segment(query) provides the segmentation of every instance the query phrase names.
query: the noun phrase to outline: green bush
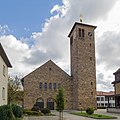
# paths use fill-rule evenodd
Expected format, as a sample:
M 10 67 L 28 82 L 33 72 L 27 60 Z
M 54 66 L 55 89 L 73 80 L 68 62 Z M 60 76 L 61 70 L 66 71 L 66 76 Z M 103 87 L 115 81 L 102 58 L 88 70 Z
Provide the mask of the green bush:
M 24 110 L 24 114 L 30 115 L 35 116 L 33 115 L 38 116 L 42 116 L 44 115 L 40 112 L 28 110 Z
M 28 111 L 32 111 L 28 109 L 23 109 L 23 114 L 27 113 L 25 112 Z
M 86 113 L 90 115 L 94 113 L 94 109 L 92 108 L 87 108 L 86 111 Z
M 44 108 L 40 111 L 45 115 L 49 113 L 51 113 L 51 112 L 48 108 Z
M 23 111 L 21 107 L 15 104 L 12 104 L 11 106 L 13 114 L 15 115 L 15 117 L 21 118 L 23 115 Z
M 14 116 L 11 108 L 10 105 L 2 105 L 4 106 L 0 106 L 0 120 L 15 120 L 15 117 Z
M 38 112 L 40 111 L 40 108 L 37 106 L 32 106 L 34 107 L 30 110 Z

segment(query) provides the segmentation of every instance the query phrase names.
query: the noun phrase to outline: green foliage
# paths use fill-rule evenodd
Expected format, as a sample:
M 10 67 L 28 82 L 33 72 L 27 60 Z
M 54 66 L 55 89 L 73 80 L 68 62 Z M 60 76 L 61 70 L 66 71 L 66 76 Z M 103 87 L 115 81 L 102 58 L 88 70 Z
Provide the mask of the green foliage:
M 34 107 L 30 110 L 38 112 L 40 111 L 40 108 L 37 106 L 32 106 Z
M 23 116 L 23 111 L 21 107 L 17 105 L 13 104 L 11 106 L 13 113 L 13 114 L 16 115 L 14 116 L 19 118 Z
M 23 91 L 20 91 L 21 87 L 19 86 L 21 86 L 21 82 L 19 78 L 17 76 L 14 78 L 10 78 L 9 76 L 8 83 L 8 104 L 13 103 L 11 102 L 16 102 L 16 100 L 20 100 L 23 99 Z
M 11 108 L 10 105 L 2 105 L 4 106 L 0 106 L 0 120 L 15 120 L 15 117 L 14 116 Z
M 64 109 L 65 103 L 64 92 L 62 88 L 61 87 L 58 91 L 58 95 L 57 93 L 55 100 L 56 104 L 56 110 L 59 111 L 63 111 Z
M 90 115 L 94 113 L 94 109 L 89 107 L 89 108 L 86 109 L 86 113 Z
M 117 119 L 117 117 L 109 116 L 105 115 L 95 114 L 90 115 L 84 112 L 76 112 L 74 113 L 70 113 L 72 114 L 80 116 L 88 117 L 96 119 Z
M 0 106 L 0 120 L 16 120 L 18 116 L 19 118 L 22 117 L 23 113 L 22 115 L 22 108 L 18 107 L 20 106 L 14 105 L 9 105 L 11 104 L 7 105 Z
M 40 111 L 45 115 L 51 113 L 51 112 L 48 108 L 44 108 Z
M 23 113 L 28 115 L 35 116 L 43 116 L 43 113 L 35 111 L 28 110 L 24 110 Z

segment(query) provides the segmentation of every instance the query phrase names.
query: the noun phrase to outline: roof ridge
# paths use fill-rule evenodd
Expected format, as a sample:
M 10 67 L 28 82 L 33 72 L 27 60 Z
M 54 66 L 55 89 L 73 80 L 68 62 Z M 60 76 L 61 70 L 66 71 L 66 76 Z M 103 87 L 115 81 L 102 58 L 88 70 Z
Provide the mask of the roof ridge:
M 0 54 L 2 58 L 8 67 L 12 67 L 12 66 L 4 50 L 1 43 L 0 44 Z

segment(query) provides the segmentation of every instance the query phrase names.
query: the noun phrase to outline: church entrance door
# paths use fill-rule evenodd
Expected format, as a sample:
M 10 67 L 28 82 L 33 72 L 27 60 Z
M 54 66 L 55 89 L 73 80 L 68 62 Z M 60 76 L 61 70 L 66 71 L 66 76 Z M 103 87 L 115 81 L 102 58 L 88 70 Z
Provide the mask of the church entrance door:
M 47 108 L 51 109 L 49 110 L 54 110 L 54 103 L 53 99 L 49 98 L 47 101 Z
M 39 98 L 38 100 L 37 98 L 36 105 L 41 109 L 45 108 L 44 107 L 44 100 L 42 98 Z

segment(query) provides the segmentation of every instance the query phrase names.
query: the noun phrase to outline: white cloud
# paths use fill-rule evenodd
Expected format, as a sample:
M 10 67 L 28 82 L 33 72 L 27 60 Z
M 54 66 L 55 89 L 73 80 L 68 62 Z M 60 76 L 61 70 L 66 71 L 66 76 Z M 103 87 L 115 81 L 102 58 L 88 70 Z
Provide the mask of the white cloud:
M 117 34 L 119 27 L 120 16 L 115 14 L 115 13 L 119 11 L 120 7 L 118 3 L 120 3 L 118 1 L 110 0 L 104 0 L 100 1 L 92 0 L 63 0 L 63 5 L 55 5 L 51 10 L 52 17 L 47 19 L 46 20 L 42 29 L 42 32 L 36 32 L 32 33 L 31 38 L 34 39 L 34 45 L 30 47 L 27 43 L 23 43 L 19 40 L 18 40 L 13 36 L 5 36 L 0 38 L 7 51 L 8 56 L 9 55 L 14 67 L 14 69 L 10 72 L 13 73 L 21 73 L 25 74 L 37 67 L 41 65 L 43 63 L 50 59 L 54 60 L 57 64 L 65 70 L 67 71 L 71 70 L 69 68 L 70 63 L 69 62 L 70 55 L 69 57 L 69 40 L 67 36 L 75 21 L 79 21 L 80 14 L 84 15 L 83 16 L 84 22 L 99 26 L 96 30 L 96 47 L 97 55 L 96 53 L 97 59 L 97 71 L 99 71 L 97 74 L 98 90 L 103 90 L 107 89 L 111 90 L 111 81 L 113 81 L 112 77 L 108 76 L 112 76 L 112 72 L 118 67 L 119 69 L 119 67 L 116 60 L 119 59 L 118 54 L 119 47 L 117 44 L 119 44 L 119 34 Z M 106 73 L 106 67 L 110 65 L 111 65 L 112 62 L 116 62 L 116 68 L 115 66 L 113 70 L 112 67 L 108 67 L 109 71 L 108 69 Z M 117 58 L 116 59 L 115 61 L 112 61 L 112 55 Z M 111 53 L 108 52 L 111 50 L 111 45 L 112 45 L 114 44 L 114 48 L 113 46 L 112 49 Z M 117 40 L 115 45 L 113 40 Z M 100 78 L 100 73 L 104 77 Z M 11 44 L 8 44 L 8 40 L 9 42 Z M 105 47 L 108 46 L 107 48 Z M 25 66 L 30 66 L 28 67 Z
M 5 34 L 9 32 L 10 30 L 8 26 L 9 25 L 0 25 L 0 36 Z
M 57 13 L 57 15 L 61 15 L 59 16 L 64 17 L 66 14 L 70 6 L 69 5 L 69 1 L 67 0 L 63 0 L 63 5 L 61 6 L 57 5 L 53 6 L 53 7 L 50 12 L 52 13 L 50 14 Z
M 10 60 L 13 67 L 14 68 L 10 69 L 10 74 L 14 75 L 17 74 L 21 74 L 25 73 L 24 74 L 28 73 L 29 70 L 30 72 L 30 68 L 28 68 L 25 66 L 26 65 L 22 63 L 24 59 L 23 59 L 25 56 L 29 57 L 30 56 L 30 52 L 29 48 L 27 44 L 21 42 L 14 37 L 14 36 L 11 35 L 5 36 L 6 35 L 0 37 L 0 41 L 2 44 L 7 54 L 7 55 Z

